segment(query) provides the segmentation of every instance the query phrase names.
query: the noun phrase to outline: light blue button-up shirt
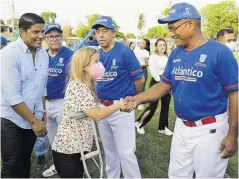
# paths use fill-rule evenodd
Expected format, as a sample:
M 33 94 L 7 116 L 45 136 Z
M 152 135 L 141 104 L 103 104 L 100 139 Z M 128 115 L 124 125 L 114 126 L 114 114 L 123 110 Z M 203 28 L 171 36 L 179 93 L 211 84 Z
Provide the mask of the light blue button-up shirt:
M 47 95 L 46 89 L 48 69 L 49 57 L 46 51 L 40 48 L 36 50 L 35 60 L 35 64 L 34 66 L 32 54 L 23 41 L 19 36 L 18 40 L 10 44 L 4 48 L 0 51 L 1 57 L 1 117 L 8 119 L 20 127 L 24 129 L 31 129 L 31 124 L 26 120 L 16 113 L 11 106 L 13 106 L 24 102 L 28 107 L 35 115 L 39 120 L 42 120 L 43 112 L 43 108 L 42 97 Z

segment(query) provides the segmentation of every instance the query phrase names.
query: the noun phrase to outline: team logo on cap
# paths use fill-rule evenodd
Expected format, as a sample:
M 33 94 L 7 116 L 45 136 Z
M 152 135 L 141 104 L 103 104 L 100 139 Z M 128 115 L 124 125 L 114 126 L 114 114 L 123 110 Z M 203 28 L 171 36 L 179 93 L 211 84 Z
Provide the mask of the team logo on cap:
M 204 63 L 207 57 L 207 55 L 205 54 L 201 54 L 199 60 L 199 62 L 203 63 L 203 61 Z
M 191 16 L 192 15 L 190 11 L 190 8 L 188 7 L 186 8 L 185 9 L 185 13 L 183 13 L 184 15 Z
M 174 14 L 176 11 L 176 9 L 171 9 L 170 12 L 170 14 Z
M 53 24 L 48 27 L 50 28 L 54 28 L 52 27 L 60 28 L 58 25 L 54 24 Z
M 97 20 L 97 23 L 102 22 L 107 22 L 107 19 L 101 19 Z

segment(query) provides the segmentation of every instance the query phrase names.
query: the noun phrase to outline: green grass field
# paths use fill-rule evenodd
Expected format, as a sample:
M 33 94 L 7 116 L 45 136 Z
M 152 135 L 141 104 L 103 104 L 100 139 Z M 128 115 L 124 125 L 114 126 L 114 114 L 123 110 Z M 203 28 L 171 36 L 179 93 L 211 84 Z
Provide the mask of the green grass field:
M 143 178 L 167 178 L 169 159 L 170 148 L 172 136 L 167 136 L 163 134 L 158 133 L 157 128 L 158 130 L 158 122 L 159 110 L 157 110 L 156 114 L 154 115 L 152 120 L 146 125 L 145 129 L 146 133 L 143 135 L 137 134 L 137 148 L 136 152 L 138 159 Z M 231 178 L 238 178 L 238 152 L 236 155 L 230 158 L 229 163 L 227 170 L 227 174 L 229 174 Z M 169 127 L 172 131 L 173 129 L 176 116 L 174 112 L 173 102 L 172 100 L 170 105 L 169 122 Z M 138 117 L 141 112 L 137 111 L 136 114 Z M 159 108 L 160 110 L 160 105 Z

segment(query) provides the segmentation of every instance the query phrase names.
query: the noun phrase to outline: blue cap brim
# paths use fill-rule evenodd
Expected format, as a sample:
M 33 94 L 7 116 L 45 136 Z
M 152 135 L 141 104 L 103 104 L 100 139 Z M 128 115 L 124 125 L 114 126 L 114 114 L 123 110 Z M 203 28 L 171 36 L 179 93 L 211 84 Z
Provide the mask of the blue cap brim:
M 164 18 L 158 19 L 158 23 L 161 24 L 169 23 L 172 22 L 177 21 L 183 19 L 181 18 L 175 18 L 177 17 L 173 18 L 171 17 L 168 17 Z
M 96 29 L 97 26 L 103 26 L 109 29 L 115 29 L 115 27 L 107 25 L 108 24 L 102 23 L 96 23 L 98 24 L 94 24 L 92 27 L 92 29 Z
M 52 30 L 56 30 L 61 33 L 63 33 L 63 31 L 61 29 L 57 28 L 50 28 L 52 29 L 48 29 L 48 30 L 44 32 L 45 34 Z

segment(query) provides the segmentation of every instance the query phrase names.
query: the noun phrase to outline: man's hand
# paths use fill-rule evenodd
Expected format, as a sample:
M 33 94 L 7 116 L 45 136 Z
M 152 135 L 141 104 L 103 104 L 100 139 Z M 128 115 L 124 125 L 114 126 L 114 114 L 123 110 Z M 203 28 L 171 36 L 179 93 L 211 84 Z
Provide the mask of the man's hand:
M 220 147 L 219 152 L 221 152 L 222 153 L 221 158 L 224 158 L 225 159 L 232 156 L 236 151 L 237 147 L 237 137 L 236 137 L 233 135 L 227 135 L 223 140 Z
M 124 100 L 125 108 L 123 109 L 121 109 L 121 111 L 128 112 L 130 112 L 136 108 L 138 104 L 134 98 L 135 97 L 127 96 Z
M 36 136 L 42 136 L 46 135 L 47 132 L 45 122 L 40 120 L 35 120 L 33 124 L 32 122 L 32 129 L 34 132 Z

